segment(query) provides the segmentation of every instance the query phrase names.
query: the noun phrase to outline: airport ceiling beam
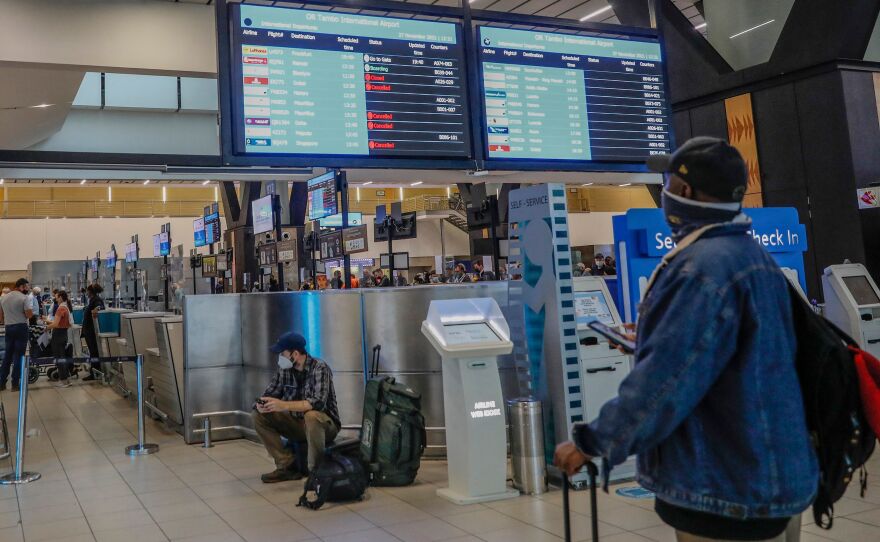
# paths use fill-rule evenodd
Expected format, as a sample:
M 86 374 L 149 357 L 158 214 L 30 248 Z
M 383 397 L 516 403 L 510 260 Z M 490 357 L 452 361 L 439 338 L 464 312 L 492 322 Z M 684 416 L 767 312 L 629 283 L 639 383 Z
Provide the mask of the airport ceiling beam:
M 723 89 L 725 84 L 729 84 L 729 75 L 734 73 L 732 67 L 693 26 L 671 0 L 655 0 L 658 23 L 665 41 L 667 70 L 671 102 L 675 103 L 695 97 L 705 95 Z
M 652 27 L 649 6 L 650 0 L 613 0 L 609 2 L 614 12 L 621 24 L 628 26 L 632 26 L 649 28 Z
M 862 59 L 864 55 L 874 29 L 875 23 L 880 13 L 880 0 L 849 0 L 845 2 L 830 2 L 826 0 L 796 0 L 787 19 L 768 63 L 778 72 L 811 66 L 838 59 Z
M 75 0 L 0 0 L 0 64 L 9 63 L 90 71 L 118 72 L 201 77 L 215 77 L 217 70 L 214 13 L 214 6 L 141 0 L 113 1 Z

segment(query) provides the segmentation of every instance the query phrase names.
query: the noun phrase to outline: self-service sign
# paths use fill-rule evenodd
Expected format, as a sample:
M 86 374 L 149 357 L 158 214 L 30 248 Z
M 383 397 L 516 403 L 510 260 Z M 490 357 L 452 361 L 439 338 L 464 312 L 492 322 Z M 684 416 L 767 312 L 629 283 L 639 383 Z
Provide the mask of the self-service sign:
M 632 209 L 625 214 L 613 217 L 615 245 L 619 260 L 618 271 L 618 292 L 624 311 L 624 321 L 634 322 L 637 312 L 636 307 L 644 295 L 648 280 L 664 255 L 675 246 L 662 209 Z M 796 270 L 801 287 L 805 289 L 803 254 L 807 249 L 806 231 L 794 208 L 750 208 L 742 210 L 753 222 L 748 234 L 769 252 L 780 266 Z

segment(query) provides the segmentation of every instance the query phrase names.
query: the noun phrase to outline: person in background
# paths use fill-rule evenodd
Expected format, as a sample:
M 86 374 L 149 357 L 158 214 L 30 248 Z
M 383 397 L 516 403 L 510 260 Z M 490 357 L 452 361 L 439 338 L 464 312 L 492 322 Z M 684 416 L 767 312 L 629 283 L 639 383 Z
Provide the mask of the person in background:
M 341 427 L 331 368 L 323 361 L 313 357 L 306 351 L 306 339 L 300 334 L 290 332 L 282 335 L 269 350 L 278 356 L 278 371 L 254 406 L 252 417 L 258 436 L 275 462 L 276 470 L 261 476 L 262 483 L 272 483 L 300 479 L 305 475 L 296 467 L 296 458 L 290 449 L 283 445 L 281 438 L 285 437 L 290 441 L 307 443 L 307 465 L 310 473 L 321 462 L 325 447 L 333 442 Z
M 453 284 L 468 283 L 472 281 L 466 272 L 464 265 L 460 263 L 455 265 L 453 273 L 448 282 Z
M 611 255 L 605 257 L 605 269 L 606 275 L 617 275 L 616 268 L 616 261 Z
M 400 272 L 399 271 L 396 277 L 395 276 L 394 284 L 399 287 L 402 286 L 406 286 L 408 285 L 406 277 Z
M 87 293 L 85 288 L 81 288 L 80 293 L 80 297 L 79 301 L 81 305 L 85 306 L 88 302 Z
M 270 276 L 268 288 L 269 293 L 270 292 L 276 292 L 281 291 L 281 289 L 278 280 L 274 276 Z
M 37 321 L 42 314 L 41 305 L 41 295 L 42 291 L 40 287 L 33 287 L 27 295 L 27 299 L 32 311 L 33 315 L 29 320 L 29 325 L 36 325 Z
M 485 271 L 484 268 L 483 262 L 479 260 L 476 260 L 473 262 L 474 276 L 477 281 L 492 281 L 496 280 L 495 274 L 491 271 Z
M 350 273 L 350 277 L 352 288 L 360 288 L 360 282 L 356 276 L 352 273 L 351 275 Z
M 306 291 L 313 290 L 312 284 L 310 281 L 306 280 L 307 281 L 302 282 L 300 288 L 301 291 Z
M 391 280 L 383 271 L 381 268 L 378 268 L 373 271 L 373 280 L 376 287 L 389 287 L 392 285 Z
M 595 276 L 605 276 L 605 258 L 603 254 L 597 253 L 594 258 L 594 261 L 590 269 L 590 275 Z
M 12 373 L 12 391 L 18 391 L 20 380 L 21 359 L 26 353 L 29 337 L 29 322 L 34 317 L 33 306 L 28 298 L 29 286 L 27 279 L 21 278 L 16 281 L 14 290 L 0 297 L 0 323 L 5 324 L 5 354 L 0 371 L 0 391 L 6 390 L 6 383 L 11 367 Z
M 660 201 L 676 247 L 666 256 L 648 284 L 639 311 L 634 368 L 621 384 L 617 397 L 606 403 L 593 422 L 574 424 L 571 441 L 557 446 L 554 463 L 570 476 L 592 458 L 601 458 L 605 474 L 632 455 L 638 455 L 638 482 L 656 495 L 655 509 L 661 519 L 675 529 L 678 542 L 695 542 L 740 540 L 794 542 L 800 539 L 800 515 L 816 498 L 819 469 L 807 427 L 795 360 L 797 345 L 790 295 L 785 276 L 769 253 L 749 235 L 753 224 L 741 210 L 748 177 L 747 166 L 738 151 L 723 140 L 701 136 L 688 141 L 672 155 L 651 156 L 648 167 L 666 178 Z M 846 540 L 867 540 L 856 535 Z
M 53 289 L 50 298 L 46 301 L 51 301 L 51 306 L 48 311 L 46 315 L 50 317 L 50 319 L 53 318 L 56 311 L 59 305 L 57 299 L 57 295 L 60 289 Z
M 97 320 L 99 311 L 104 310 L 105 306 L 104 301 L 101 296 L 103 289 L 99 284 L 95 283 L 88 286 L 86 290 L 88 301 L 83 314 L 83 321 L 81 331 L 81 336 L 85 339 L 89 353 L 89 357 L 97 359 L 100 355 L 98 345 L 95 321 Z M 91 370 L 100 370 L 101 365 L 99 361 L 91 361 L 89 374 L 83 378 L 83 381 L 92 381 L 96 380 L 95 373 Z
M 70 386 L 69 378 L 71 362 L 63 361 L 59 362 L 58 360 L 67 357 L 67 347 L 69 340 L 69 332 L 72 322 L 72 311 L 67 292 L 59 289 L 55 295 L 55 300 L 57 304 L 54 315 L 49 322 L 46 329 L 51 332 L 50 348 L 52 355 L 56 360 L 59 380 L 56 387 L 65 388 Z
M 575 267 L 573 274 L 575 277 L 579 277 L 587 275 L 589 275 L 589 273 L 587 273 L 586 266 L 583 262 L 578 262 Z
M 360 281 L 362 287 L 367 288 L 374 287 L 375 285 L 371 273 L 365 269 L 362 273 L 362 277 Z
M 333 277 L 330 282 L 331 288 L 334 289 L 343 289 L 345 285 L 342 276 L 342 271 L 337 269 L 333 272 Z

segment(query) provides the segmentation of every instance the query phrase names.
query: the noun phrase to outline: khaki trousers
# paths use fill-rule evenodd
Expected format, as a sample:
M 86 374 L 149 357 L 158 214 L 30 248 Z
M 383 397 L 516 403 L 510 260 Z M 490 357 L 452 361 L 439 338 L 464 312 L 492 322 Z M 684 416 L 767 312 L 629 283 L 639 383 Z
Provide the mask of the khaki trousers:
M 339 430 L 330 417 L 322 412 L 313 410 L 305 413 L 304 417 L 296 417 L 290 412 L 276 412 L 264 414 L 254 410 L 252 413 L 255 429 L 260 439 L 273 459 L 278 469 L 292 469 L 295 464 L 295 457 L 292 451 L 284 446 L 281 439 L 282 436 L 293 442 L 307 442 L 308 453 L 307 464 L 310 471 L 321 461 L 325 447 L 333 442 Z
M 800 538 L 801 520 L 800 516 L 795 516 L 790 522 L 785 532 L 777 537 L 761 542 L 799 542 Z M 719 540 L 696 536 L 678 531 L 676 531 L 677 542 L 729 542 L 731 541 Z

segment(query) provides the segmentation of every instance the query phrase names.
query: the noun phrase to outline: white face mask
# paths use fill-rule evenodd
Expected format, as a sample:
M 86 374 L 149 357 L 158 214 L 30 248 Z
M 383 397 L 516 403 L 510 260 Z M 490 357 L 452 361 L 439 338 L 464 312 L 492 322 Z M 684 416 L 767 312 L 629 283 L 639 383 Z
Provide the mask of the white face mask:
M 293 362 L 282 354 L 279 354 L 277 362 L 280 369 L 283 370 L 291 369 L 293 366 Z

